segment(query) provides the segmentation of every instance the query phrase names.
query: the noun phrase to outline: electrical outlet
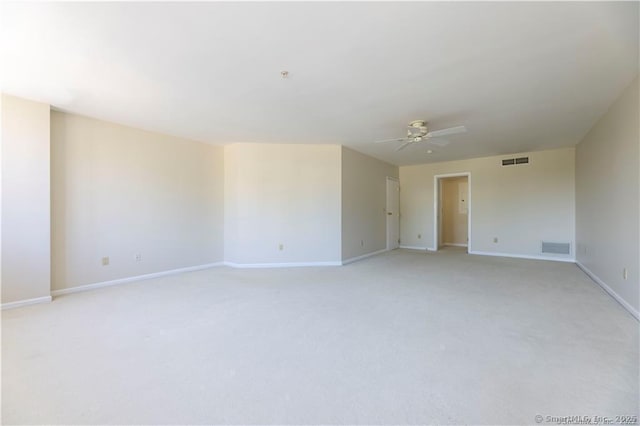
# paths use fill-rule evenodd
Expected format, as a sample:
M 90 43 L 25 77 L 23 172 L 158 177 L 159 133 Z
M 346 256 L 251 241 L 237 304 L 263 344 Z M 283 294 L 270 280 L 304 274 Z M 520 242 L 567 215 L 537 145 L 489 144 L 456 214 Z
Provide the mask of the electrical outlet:
M 364 244 L 364 242 L 365 241 L 361 240 L 360 244 L 363 248 Z
M 419 239 L 421 239 L 421 234 L 418 234 L 417 237 Z
M 279 249 L 281 252 L 284 248 L 284 246 L 281 242 L 279 245 Z
M 109 265 L 109 257 L 102 257 L 101 261 L 103 266 L 105 266 Z
M 142 260 L 142 255 L 141 253 L 137 253 L 136 255 L 135 253 L 135 261 L 137 262 L 141 262 Z
M 624 280 L 627 280 L 628 276 L 627 268 L 623 268 L 623 272 L 622 275 Z
M 496 237 L 494 237 L 493 240 L 494 243 L 498 243 L 498 238 Z

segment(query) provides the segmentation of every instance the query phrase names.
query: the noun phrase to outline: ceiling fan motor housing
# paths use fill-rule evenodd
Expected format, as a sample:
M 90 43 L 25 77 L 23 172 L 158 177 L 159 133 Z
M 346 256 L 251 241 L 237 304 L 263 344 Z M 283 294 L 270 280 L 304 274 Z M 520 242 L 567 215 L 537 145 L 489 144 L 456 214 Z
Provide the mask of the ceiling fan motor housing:
M 425 120 L 416 120 L 409 123 L 407 134 L 408 138 L 413 138 L 425 136 L 428 132 L 427 126 Z

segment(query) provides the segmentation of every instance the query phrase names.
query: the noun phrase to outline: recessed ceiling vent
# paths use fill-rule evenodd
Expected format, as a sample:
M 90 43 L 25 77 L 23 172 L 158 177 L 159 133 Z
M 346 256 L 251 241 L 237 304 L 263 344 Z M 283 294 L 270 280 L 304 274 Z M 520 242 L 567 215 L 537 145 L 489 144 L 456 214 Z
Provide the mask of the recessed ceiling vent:
M 529 164 L 529 157 L 518 157 L 520 158 L 503 159 L 502 162 L 502 166 L 520 165 L 525 164 Z
M 570 243 L 564 243 L 548 242 L 542 241 L 541 251 L 542 253 L 559 254 L 563 254 L 570 255 Z

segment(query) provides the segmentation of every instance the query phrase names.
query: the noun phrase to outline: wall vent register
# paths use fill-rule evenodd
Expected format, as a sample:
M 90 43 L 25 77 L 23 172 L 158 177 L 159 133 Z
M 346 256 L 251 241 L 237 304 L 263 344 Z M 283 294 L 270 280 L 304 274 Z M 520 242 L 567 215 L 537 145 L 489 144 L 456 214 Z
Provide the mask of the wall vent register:
M 519 165 L 524 164 L 528 164 L 529 162 L 529 157 L 518 157 L 520 158 L 503 159 L 502 162 L 502 166 Z
M 542 241 L 541 251 L 542 253 L 561 254 L 566 254 L 566 255 L 570 254 L 570 243 L 564 243 L 548 242 Z

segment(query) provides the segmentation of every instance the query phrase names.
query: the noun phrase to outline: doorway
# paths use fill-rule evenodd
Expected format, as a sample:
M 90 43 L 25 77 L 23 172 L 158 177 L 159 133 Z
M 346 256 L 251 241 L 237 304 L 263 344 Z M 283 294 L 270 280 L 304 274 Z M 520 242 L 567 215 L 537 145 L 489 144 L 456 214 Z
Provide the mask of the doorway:
M 446 246 L 463 247 L 468 252 L 471 246 L 471 188 L 470 184 L 471 178 L 470 173 L 457 173 L 459 174 L 436 175 L 434 179 L 434 245 L 432 249 L 436 251 Z
M 387 244 L 386 248 L 389 250 L 397 249 L 399 247 L 400 237 L 400 218 L 399 207 L 400 203 L 399 196 L 399 182 L 396 178 L 387 177 L 386 184 L 386 207 L 385 211 L 386 215 Z

